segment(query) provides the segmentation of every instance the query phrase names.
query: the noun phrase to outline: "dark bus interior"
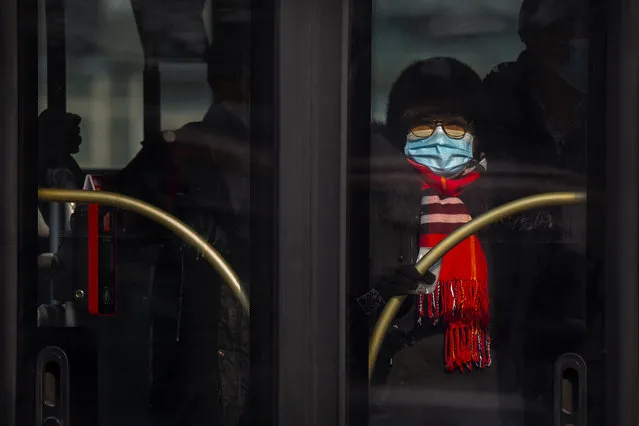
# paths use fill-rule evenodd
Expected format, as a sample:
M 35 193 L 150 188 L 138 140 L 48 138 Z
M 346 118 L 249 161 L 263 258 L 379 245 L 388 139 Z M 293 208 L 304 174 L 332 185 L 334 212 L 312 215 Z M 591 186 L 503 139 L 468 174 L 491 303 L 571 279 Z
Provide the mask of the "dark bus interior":
M 639 273 L 634 260 L 639 256 L 639 125 L 639 6 L 630 0 L 527 0 L 436 3 L 392 0 L 109 0 L 21 0 L 2 11 L 4 167 L 2 250 L 3 254 L 2 402 L 0 415 L 9 425 L 72 426 L 424 425 L 638 425 Z M 426 356 L 442 335 L 416 327 L 413 309 L 423 312 L 426 293 L 413 292 L 390 327 L 373 373 L 368 372 L 370 336 L 381 314 L 368 305 L 388 302 L 377 277 L 417 263 L 433 247 L 423 242 L 430 215 L 450 226 L 531 194 L 588 192 L 587 204 L 538 208 L 502 220 L 477 232 L 488 265 L 494 357 L 489 369 L 448 376 Z M 414 170 L 406 172 L 410 135 L 431 116 L 420 97 L 465 95 L 463 89 L 411 82 L 402 93 L 401 75 L 412 66 L 427 77 L 442 78 L 436 61 L 467 64 L 479 86 L 461 135 L 476 135 L 469 156 L 482 177 L 467 199 L 446 193 L 468 209 L 449 218 L 427 212 L 425 185 L 412 192 Z M 250 301 L 250 314 L 209 258 L 175 231 L 129 209 L 103 203 L 48 201 L 38 191 L 44 188 L 114 193 L 147 203 L 186 224 L 230 265 Z M 557 66 L 559 79 L 543 73 L 570 37 L 590 44 L 582 71 L 584 89 L 560 80 L 574 70 Z M 452 138 L 446 120 L 436 116 L 431 125 Z M 418 245 L 405 236 L 407 223 L 420 229 Z M 401 153 L 394 148 L 398 128 Z

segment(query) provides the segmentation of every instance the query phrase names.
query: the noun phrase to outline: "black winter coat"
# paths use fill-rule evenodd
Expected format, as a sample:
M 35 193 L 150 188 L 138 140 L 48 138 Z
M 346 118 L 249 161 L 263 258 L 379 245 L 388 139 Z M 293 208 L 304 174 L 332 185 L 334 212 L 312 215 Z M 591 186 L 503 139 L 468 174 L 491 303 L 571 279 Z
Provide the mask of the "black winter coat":
M 485 229 L 479 236 L 488 262 L 493 333 L 494 365 L 487 370 L 460 376 L 444 372 L 442 365 L 443 336 L 416 329 L 414 308 L 409 300 L 402 308 L 380 355 L 375 379 L 373 424 L 465 425 L 490 424 L 516 425 L 525 424 L 544 424 L 552 422 L 553 366 L 556 358 L 562 353 L 574 351 L 582 353 L 588 344 L 586 309 L 586 254 L 584 249 L 585 209 L 579 206 L 540 209 L 524 212 Z M 501 67 L 487 78 L 487 93 L 493 94 L 485 103 L 492 120 L 485 120 L 481 128 L 480 149 L 486 149 L 489 171 L 460 195 L 473 217 L 509 201 L 537 193 L 583 189 L 583 179 L 555 157 L 555 151 L 545 148 L 535 151 L 535 142 L 547 144 L 549 136 L 540 126 L 538 110 L 534 115 L 523 73 L 518 75 L 511 67 Z M 372 276 L 400 263 L 414 263 L 419 249 L 417 237 L 420 191 L 419 179 L 402 157 L 383 136 L 383 127 L 373 129 L 373 179 L 371 197 L 371 264 Z M 370 315 L 372 324 L 381 310 L 380 306 Z
M 245 403 L 249 379 L 249 320 L 234 296 L 215 270 L 197 252 L 154 224 L 138 219 L 135 227 L 161 244 L 162 249 L 157 259 L 152 301 L 153 333 L 153 380 L 151 400 L 153 424 L 171 426 L 234 426 L 239 424 Z M 203 236 L 218 250 L 239 274 L 243 285 L 247 286 L 248 245 L 238 234 L 238 223 L 231 204 L 228 187 L 206 147 L 196 146 L 186 147 L 195 150 L 193 154 L 176 163 L 175 147 L 159 141 L 148 144 L 119 176 L 118 183 L 121 192 L 146 200 L 177 216 Z
M 489 393 L 496 389 L 495 371 L 490 370 L 461 375 L 445 372 L 443 363 L 444 337 L 442 330 L 428 325 L 417 327 L 415 297 L 409 296 L 397 317 L 381 351 L 373 379 L 371 425 L 482 425 L 497 425 L 496 411 L 477 403 L 477 398 L 490 398 Z M 385 139 L 382 126 L 373 126 L 371 170 L 370 246 L 371 276 L 375 278 L 386 269 L 402 264 L 414 264 L 419 252 L 419 228 L 421 196 L 421 180 L 402 155 Z M 469 193 L 475 189 L 471 186 L 463 198 L 472 215 L 481 207 Z M 383 306 L 369 312 L 372 326 Z

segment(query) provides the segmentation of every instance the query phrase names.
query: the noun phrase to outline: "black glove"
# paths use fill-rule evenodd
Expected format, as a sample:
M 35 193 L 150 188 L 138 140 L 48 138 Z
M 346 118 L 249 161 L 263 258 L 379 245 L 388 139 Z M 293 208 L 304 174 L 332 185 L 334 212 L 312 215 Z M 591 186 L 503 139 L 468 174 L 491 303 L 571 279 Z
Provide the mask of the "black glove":
M 414 265 L 401 265 L 379 275 L 372 290 L 358 298 L 357 302 L 364 311 L 369 314 L 378 310 L 380 306 L 385 305 L 391 297 L 408 294 L 418 289 L 419 284 L 424 284 L 431 285 L 435 283 L 436 277 L 428 270 L 423 277 L 417 270 Z

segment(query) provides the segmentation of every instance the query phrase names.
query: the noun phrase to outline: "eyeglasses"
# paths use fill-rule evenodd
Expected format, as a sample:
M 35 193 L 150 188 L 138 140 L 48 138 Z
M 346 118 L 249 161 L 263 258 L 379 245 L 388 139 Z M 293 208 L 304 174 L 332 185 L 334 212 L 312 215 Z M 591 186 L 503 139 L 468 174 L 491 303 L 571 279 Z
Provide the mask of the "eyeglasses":
M 411 128 L 409 133 L 414 137 L 420 139 L 430 137 L 435 131 L 438 126 L 441 126 L 446 135 L 454 139 L 462 139 L 472 128 L 471 123 L 461 118 L 450 118 L 443 120 L 436 120 L 423 122 Z

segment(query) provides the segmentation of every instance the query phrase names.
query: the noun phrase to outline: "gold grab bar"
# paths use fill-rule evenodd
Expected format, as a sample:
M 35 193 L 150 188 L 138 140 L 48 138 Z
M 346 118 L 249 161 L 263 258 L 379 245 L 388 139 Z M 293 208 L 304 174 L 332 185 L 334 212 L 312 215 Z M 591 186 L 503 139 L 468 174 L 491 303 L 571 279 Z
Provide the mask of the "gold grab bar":
M 110 192 L 44 188 L 38 188 L 38 198 L 44 201 L 53 202 L 73 202 L 98 204 L 111 206 L 129 210 L 144 216 L 163 226 L 200 251 L 210 264 L 222 277 L 239 301 L 244 310 L 249 314 L 250 308 L 249 300 L 240 283 L 238 276 L 226 261 L 211 245 L 189 226 L 172 215 L 146 202 L 124 195 Z
M 520 212 L 536 208 L 552 206 L 581 204 L 586 201 L 586 193 L 580 192 L 558 192 L 554 193 L 545 193 L 527 197 L 504 204 L 481 215 L 462 226 L 449 235 L 433 248 L 415 265 L 420 274 L 424 275 L 426 271 L 456 245 L 485 227 L 502 219 Z M 396 314 L 407 295 L 402 295 L 391 298 L 384 308 L 374 328 L 369 345 L 369 364 L 368 369 L 369 381 L 372 377 L 374 369 L 382 344 Z

